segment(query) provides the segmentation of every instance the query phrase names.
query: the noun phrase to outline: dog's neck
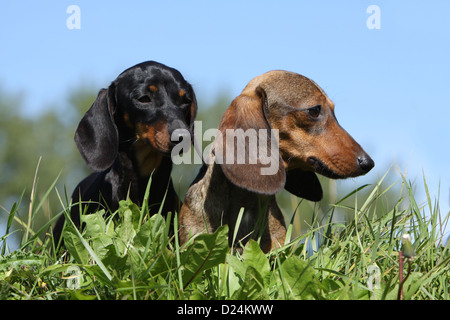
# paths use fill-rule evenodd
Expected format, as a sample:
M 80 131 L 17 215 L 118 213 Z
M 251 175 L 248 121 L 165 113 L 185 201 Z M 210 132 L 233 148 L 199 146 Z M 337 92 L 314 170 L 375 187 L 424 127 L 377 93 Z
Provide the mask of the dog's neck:
M 128 148 L 119 150 L 119 155 L 115 163 L 111 169 L 110 179 L 114 179 L 121 180 L 111 184 L 122 190 L 117 190 L 113 193 L 124 199 L 129 195 L 132 201 L 139 204 L 142 202 L 150 177 L 152 180 L 149 197 L 149 202 L 160 203 L 169 189 L 168 195 L 173 191 L 173 186 L 171 178 L 172 163 L 170 159 L 165 157 L 149 145 L 143 142 L 137 141 Z M 156 183 L 154 181 L 165 181 L 164 185 Z
M 222 225 L 228 225 L 229 229 L 228 237 L 230 246 L 232 245 L 240 251 L 239 241 L 244 246 L 251 239 L 259 240 L 262 251 L 267 252 L 274 246 L 279 247 L 284 244 L 286 229 L 283 216 L 276 202 L 275 195 L 263 195 L 239 187 L 230 182 L 223 173 L 221 165 L 214 162 L 214 153 L 210 153 L 209 164 L 204 164 L 199 173 L 187 192 L 180 215 L 180 239 L 183 243 L 187 241 L 190 234 L 197 234 L 206 232 L 213 233 Z M 244 209 L 234 243 L 233 239 L 241 208 Z
M 199 212 L 205 212 L 205 217 L 209 223 L 213 230 L 208 230 L 214 232 L 221 224 L 227 224 L 230 230 L 229 234 L 233 234 L 238 222 L 239 212 L 244 208 L 236 238 L 236 242 L 242 241 L 243 245 L 250 239 L 260 239 L 262 246 L 271 246 L 270 234 L 267 231 L 271 212 L 279 210 L 274 195 L 263 195 L 243 189 L 231 183 L 225 176 L 220 165 L 215 163 L 207 166 L 203 176 L 198 182 L 196 187 L 192 188 L 192 192 L 189 196 L 198 199 L 203 199 L 203 204 L 197 200 L 191 201 L 191 205 L 201 205 L 195 210 L 202 210 Z M 230 236 L 229 241 L 230 247 L 233 239 Z
M 163 160 L 164 156 L 149 144 L 141 140 L 137 140 L 131 147 L 135 162 L 135 166 L 137 170 L 142 177 L 148 177 L 155 171 L 159 168 Z

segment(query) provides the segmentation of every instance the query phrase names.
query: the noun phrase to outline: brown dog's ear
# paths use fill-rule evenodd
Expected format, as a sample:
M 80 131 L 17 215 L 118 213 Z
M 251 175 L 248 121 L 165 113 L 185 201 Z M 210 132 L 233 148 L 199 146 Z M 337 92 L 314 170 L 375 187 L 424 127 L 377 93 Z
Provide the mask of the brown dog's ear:
M 285 185 L 285 169 L 279 153 L 278 143 L 265 116 L 266 95 L 263 89 L 258 88 L 253 92 L 246 92 L 237 97 L 223 115 L 214 144 L 215 162 L 220 164 L 224 174 L 233 184 L 244 189 L 263 194 L 274 194 L 280 191 Z
M 75 134 L 75 142 L 82 156 L 89 168 L 95 171 L 101 171 L 105 170 L 111 166 L 118 153 L 118 131 L 113 117 L 114 107 L 114 85 L 111 85 L 108 90 L 104 89 L 100 90 L 96 100 L 91 107 L 86 113 L 79 124 Z
M 296 196 L 312 201 L 319 201 L 322 199 L 323 193 L 321 185 L 315 173 L 311 171 L 305 171 L 298 169 L 293 169 L 286 172 L 286 178 L 285 189 L 289 192 Z

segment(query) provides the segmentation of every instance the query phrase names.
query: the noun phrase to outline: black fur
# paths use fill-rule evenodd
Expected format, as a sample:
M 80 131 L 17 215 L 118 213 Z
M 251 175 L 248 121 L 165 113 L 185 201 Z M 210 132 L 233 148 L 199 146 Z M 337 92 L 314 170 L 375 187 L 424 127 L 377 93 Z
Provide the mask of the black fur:
M 193 137 L 193 126 L 197 109 L 195 94 L 191 86 L 177 70 L 153 61 L 148 61 L 129 68 L 120 74 L 107 89 L 101 89 L 96 100 L 79 123 L 75 136 L 75 142 L 83 158 L 93 173 L 79 183 L 72 195 L 71 218 L 79 228 L 80 200 L 84 211 L 88 201 L 92 202 L 87 209 L 88 214 L 94 212 L 101 208 L 109 209 L 112 213 L 117 209 L 120 201 L 129 197 L 133 202 L 141 205 L 149 179 L 153 172 L 148 202 L 151 214 L 157 212 L 167 191 L 162 213 L 178 211 L 181 204 L 175 191 L 170 177 L 172 166 L 170 152 L 175 144 L 183 139 L 185 133 L 190 133 Z M 65 220 L 63 215 L 57 222 L 53 233 L 56 241 L 59 241 Z M 170 138 L 176 129 L 185 129 L 183 133 L 179 133 L 172 142 Z M 138 153 L 144 154 L 140 160 Z M 153 167 L 146 164 L 155 164 Z

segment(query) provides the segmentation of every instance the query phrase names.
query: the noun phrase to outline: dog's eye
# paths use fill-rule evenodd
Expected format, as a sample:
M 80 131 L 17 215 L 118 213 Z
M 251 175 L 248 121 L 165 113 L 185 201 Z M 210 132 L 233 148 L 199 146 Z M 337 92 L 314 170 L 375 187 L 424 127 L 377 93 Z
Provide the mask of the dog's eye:
M 308 109 L 308 112 L 311 117 L 316 118 L 320 115 L 321 107 L 322 106 L 318 105 L 314 107 Z
M 141 103 L 147 103 L 151 102 L 151 100 L 149 96 L 145 95 L 143 96 L 142 96 L 136 99 Z

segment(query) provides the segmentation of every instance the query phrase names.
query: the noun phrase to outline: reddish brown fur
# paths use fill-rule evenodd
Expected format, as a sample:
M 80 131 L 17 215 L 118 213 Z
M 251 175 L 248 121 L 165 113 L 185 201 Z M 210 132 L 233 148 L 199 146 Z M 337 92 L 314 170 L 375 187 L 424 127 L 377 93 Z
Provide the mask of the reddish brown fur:
M 151 144 L 155 149 L 159 150 L 164 153 L 170 152 L 170 145 L 171 143 L 166 121 L 163 119 L 159 121 L 152 125 L 138 123 L 136 128 L 137 136 L 138 140 L 143 140 Z
M 141 176 L 150 175 L 160 165 L 163 159 L 163 153 L 167 153 L 170 152 L 170 143 L 171 143 L 166 121 L 162 120 L 155 123 L 157 124 L 152 125 L 137 123 L 136 128 L 136 134 L 137 140 L 133 146 L 136 159 L 139 165 Z
M 256 164 L 214 163 L 204 168 L 188 191 L 180 213 L 180 242 L 188 241 L 189 236 L 203 232 L 213 232 L 222 224 L 227 224 L 230 228 L 230 239 L 234 232 L 237 216 L 241 207 L 246 208 L 237 235 L 245 243 L 250 238 L 260 238 L 260 246 L 266 253 L 270 248 L 283 246 L 286 229 L 283 216 L 275 200 L 275 194 L 284 187 L 293 194 L 318 202 L 322 196 L 322 190 L 314 171 L 332 178 L 341 178 L 354 177 L 368 172 L 373 166 L 373 161 L 345 130 L 340 127 L 334 115 L 334 104 L 314 82 L 303 76 L 288 71 L 271 71 L 251 80 L 241 93 L 231 104 L 224 114 L 218 130 L 226 138 L 226 129 L 279 129 L 279 145 L 278 171 L 272 175 L 261 175 L 260 171 L 263 166 L 260 160 Z M 211 155 L 213 159 L 218 154 L 227 154 L 227 150 L 242 148 L 235 142 L 229 142 L 216 138 Z M 320 113 L 317 117 L 311 116 L 310 110 L 320 105 Z M 278 155 L 271 155 L 274 161 Z
M 134 129 L 134 126 L 130 119 L 129 114 L 126 112 L 124 112 L 123 119 L 124 117 L 124 122 L 129 128 Z

